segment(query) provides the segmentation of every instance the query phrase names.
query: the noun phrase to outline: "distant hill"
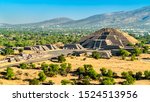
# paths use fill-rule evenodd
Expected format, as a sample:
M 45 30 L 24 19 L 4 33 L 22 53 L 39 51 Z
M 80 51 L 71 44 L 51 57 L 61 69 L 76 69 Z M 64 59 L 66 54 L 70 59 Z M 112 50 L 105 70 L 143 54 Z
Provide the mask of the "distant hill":
M 101 28 L 108 27 L 125 28 L 133 28 L 138 29 L 136 28 L 143 29 L 148 29 L 149 31 L 150 25 L 150 6 L 146 7 L 145 7 L 138 9 L 130 11 L 123 11 L 110 13 L 102 14 L 91 16 L 87 18 L 79 20 L 73 20 L 69 18 L 58 18 L 45 21 L 41 22 L 28 24 L 10 25 L 5 25 L 1 24 L 0 27 L 11 27 L 15 28 L 19 27 L 24 28 L 41 28 L 45 29 L 50 28 L 83 28 Z

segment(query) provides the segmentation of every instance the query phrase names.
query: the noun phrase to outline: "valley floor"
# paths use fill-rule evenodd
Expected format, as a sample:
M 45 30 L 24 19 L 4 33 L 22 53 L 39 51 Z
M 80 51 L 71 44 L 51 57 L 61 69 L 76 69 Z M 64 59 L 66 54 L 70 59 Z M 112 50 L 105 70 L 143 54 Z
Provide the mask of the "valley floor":
M 100 73 L 100 68 L 104 67 L 108 69 L 110 69 L 114 72 L 115 72 L 120 76 L 122 71 L 131 71 L 136 72 L 140 71 L 144 72 L 146 70 L 150 70 L 150 60 L 144 60 L 141 58 L 150 58 L 150 54 L 142 54 L 139 59 L 140 60 L 133 61 L 121 60 L 121 58 L 119 57 L 113 57 L 110 59 L 101 59 L 97 60 L 92 58 L 86 58 L 86 60 L 82 60 L 86 57 L 67 57 L 66 63 L 71 63 L 72 65 L 72 71 L 76 70 L 77 68 L 82 66 L 85 64 L 91 64 L 95 70 L 99 73 Z M 38 78 L 38 73 L 42 70 L 38 69 L 20 69 L 15 67 L 11 67 L 14 69 L 15 74 L 17 78 L 17 80 L 8 80 L 4 79 L 2 73 L 7 69 L 5 68 L 0 69 L 0 84 L 7 85 L 28 85 L 29 83 L 27 80 L 29 79 Z M 69 73 L 67 77 L 63 77 L 59 75 L 58 75 L 55 77 L 47 77 L 46 81 L 44 82 L 48 82 L 50 80 L 52 80 L 56 85 L 60 85 L 61 84 L 61 80 L 66 79 L 77 79 L 77 77 L 70 74 Z M 140 80 L 135 82 L 136 85 L 150 85 L 150 80 Z M 35 63 L 37 67 L 40 67 L 40 64 L 44 62 L 48 64 L 55 63 L 48 60 L 44 61 L 38 62 Z M 124 79 L 115 79 L 116 82 L 120 82 L 124 81 Z M 96 81 L 91 81 L 91 83 L 99 84 L 98 83 L 100 82 Z M 61 63 L 56 63 L 59 64 Z

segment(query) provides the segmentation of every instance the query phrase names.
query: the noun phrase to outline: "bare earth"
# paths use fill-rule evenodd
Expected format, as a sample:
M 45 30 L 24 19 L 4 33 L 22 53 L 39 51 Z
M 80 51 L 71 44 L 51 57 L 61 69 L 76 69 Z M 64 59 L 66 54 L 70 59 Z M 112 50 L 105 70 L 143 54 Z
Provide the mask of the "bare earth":
M 113 71 L 118 73 L 119 75 L 124 71 L 131 71 L 136 72 L 140 71 L 144 72 L 146 70 L 150 70 L 150 61 L 146 61 L 141 59 L 144 58 L 150 58 L 150 54 L 144 54 L 140 56 L 139 60 L 135 61 L 129 61 L 121 60 L 121 58 L 117 57 L 113 57 L 110 59 L 102 59 L 96 60 L 92 58 L 86 58 L 86 60 L 84 61 L 82 60 L 86 57 L 69 57 L 65 58 L 67 59 L 66 63 L 71 63 L 72 65 L 72 70 L 76 70 L 79 67 L 83 66 L 85 64 L 89 64 L 93 65 L 94 68 L 98 73 L 100 68 L 104 67 L 108 69 L 112 69 Z M 15 73 L 16 73 L 16 78 L 17 76 L 18 80 L 8 80 L 4 79 L 2 74 L 0 74 L 0 84 L 17 85 L 15 84 L 23 85 L 27 85 L 28 83 L 29 82 L 24 80 L 29 79 L 38 78 L 38 74 L 40 70 L 36 69 L 28 69 L 24 70 L 16 68 L 13 68 Z M 58 76 L 52 78 L 48 77 L 46 80 L 47 83 L 49 80 L 53 80 L 55 84 L 59 85 L 61 84 L 61 80 L 66 79 L 75 79 L 78 77 L 71 76 L 70 73 L 67 77 L 63 77 L 59 75 L 56 75 Z M 136 81 L 135 84 L 140 85 L 150 85 L 150 80 L 139 80 L 141 81 Z M 35 63 L 37 65 L 35 66 L 40 66 L 41 63 L 45 62 L 49 64 L 53 63 L 53 62 L 46 60 L 48 61 L 44 61 Z M 125 81 L 122 79 L 115 79 L 116 82 Z M 4 69 L 0 69 L 0 72 L 5 72 L 3 71 L 7 68 L 2 68 Z M 97 81 L 93 81 L 91 82 L 98 83 Z

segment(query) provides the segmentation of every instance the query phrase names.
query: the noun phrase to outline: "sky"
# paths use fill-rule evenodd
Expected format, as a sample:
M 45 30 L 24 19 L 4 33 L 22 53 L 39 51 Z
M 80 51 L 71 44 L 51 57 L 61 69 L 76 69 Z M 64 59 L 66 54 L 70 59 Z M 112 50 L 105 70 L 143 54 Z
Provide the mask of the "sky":
M 0 0 L 0 23 L 19 24 L 25 23 L 29 23 L 38 22 L 55 18 L 62 17 L 67 17 L 76 20 L 88 17 L 94 15 L 98 14 L 114 12 L 121 11 L 127 11 L 132 10 L 143 7 L 148 6 L 150 6 L 150 0 Z

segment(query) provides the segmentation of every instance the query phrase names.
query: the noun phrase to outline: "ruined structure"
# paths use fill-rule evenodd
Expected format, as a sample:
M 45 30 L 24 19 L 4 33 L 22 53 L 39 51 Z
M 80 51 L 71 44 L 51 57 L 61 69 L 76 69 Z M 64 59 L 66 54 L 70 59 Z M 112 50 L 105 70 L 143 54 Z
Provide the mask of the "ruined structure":
M 68 44 L 64 45 L 63 49 L 72 49 L 70 50 L 75 49 L 76 49 L 80 50 L 85 49 L 79 44 Z
M 42 51 L 55 50 L 59 49 L 57 46 L 49 44 L 45 45 L 41 45 L 31 46 L 24 47 L 24 50 L 28 50 L 37 51 Z
M 126 33 L 116 29 L 110 28 L 104 28 L 100 30 L 95 32 L 95 33 L 92 34 L 85 37 L 80 40 L 80 43 L 83 47 L 91 49 L 109 50 L 116 49 L 124 48 L 125 49 L 128 45 L 129 43 L 134 44 L 139 42 L 134 38 Z

